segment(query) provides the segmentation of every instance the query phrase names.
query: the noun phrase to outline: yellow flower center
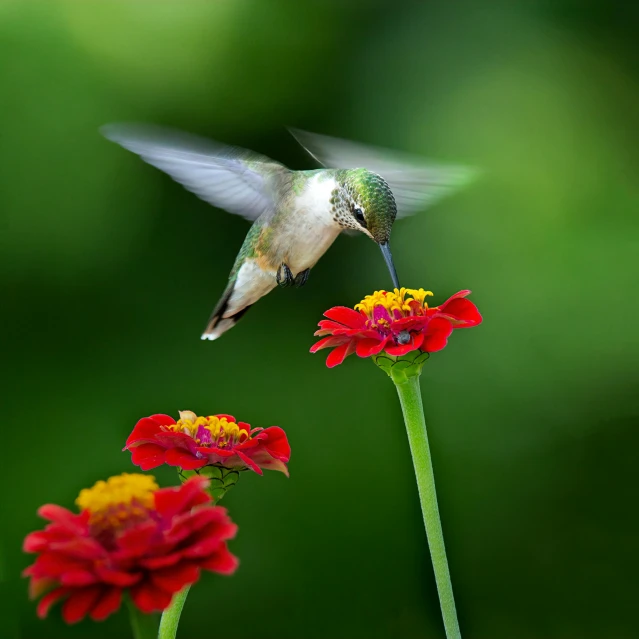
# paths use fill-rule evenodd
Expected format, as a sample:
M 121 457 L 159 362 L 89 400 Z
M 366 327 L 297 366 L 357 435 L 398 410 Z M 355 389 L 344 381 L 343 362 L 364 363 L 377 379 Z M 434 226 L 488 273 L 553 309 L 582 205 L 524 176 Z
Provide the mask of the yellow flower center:
M 402 316 L 413 313 L 416 306 L 419 310 L 428 308 L 425 298 L 434 294 L 430 291 L 427 291 L 422 288 L 418 289 L 408 289 L 403 287 L 400 289 L 395 288 L 392 292 L 383 291 L 376 291 L 371 295 L 366 296 L 360 303 L 355 305 L 354 309 L 362 311 L 371 318 L 376 307 L 380 306 L 388 310 L 393 317 L 393 311 L 398 310 Z
M 210 416 L 206 417 L 196 415 L 190 411 L 181 411 L 180 418 L 176 424 L 168 427 L 171 431 L 184 433 L 193 437 L 195 441 L 203 446 L 214 446 L 220 448 L 227 448 L 247 440 L 251 434 L 244 428 L 240 428 L 237 423 L 230 421 L 225 417 Z
M 120 528 L 126 521 L 143 519 L 154 504 L 154 492 L 160 489 L 154 478 L 148 475 L 123 473 L 117 476 L 110 477 L 107 481 L 99 481 L 91 488 L 82 490 L 75 502 L 81 510 L 88 510 L 90 514 L 90 523 L 92 527 L 103 528 Z

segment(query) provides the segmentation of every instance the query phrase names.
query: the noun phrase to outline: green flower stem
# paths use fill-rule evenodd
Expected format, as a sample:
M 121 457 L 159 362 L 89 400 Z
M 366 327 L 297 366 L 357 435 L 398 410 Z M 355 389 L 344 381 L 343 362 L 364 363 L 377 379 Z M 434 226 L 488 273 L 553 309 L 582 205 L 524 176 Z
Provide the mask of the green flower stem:
M 460 639 L 461 635 L 457 616 L 438 507 L 432 463 L 425 422 L 418 374 L 407 378 L 401 382 L 393 378 L 396 386 L 402 408 L 417 480 L 419 495 L 432 561 L 447 639 Z
M 129 610 L 130 622 L 134 639 L 154 639 L 157 635 L 157 615 L 153 614 L 147 614 L 143 613 L 135 606 L 131 600 L 127 596 L 127 603 Z
M 221 500 L 228 490 L 236 484 L 239 478 L 239 473 L 236 469 L 214 466 L 205 466 L 204 468 L 191 471 L 178 469 L 178 477 L 183 482 L 194 476 L 202 476 L 208 478 L 210 482 L 208 490 L 214 505 Z M 162 613 L 158 635 L 158 639 L 175 639 L 181 614 L 191 586 L 187 586 L 175 594 L 168 608 Z
M 162 615 L 159 628 L 158 639 L 175 639 L 182 610 L 191 586 L 187 586 L 174 595 L 172 602 Z

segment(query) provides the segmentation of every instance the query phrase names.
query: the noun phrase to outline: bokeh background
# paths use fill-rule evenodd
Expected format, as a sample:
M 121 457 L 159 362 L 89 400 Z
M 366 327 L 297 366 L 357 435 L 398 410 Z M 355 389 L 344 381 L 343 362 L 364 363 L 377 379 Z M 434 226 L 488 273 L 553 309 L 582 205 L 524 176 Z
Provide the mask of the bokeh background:
M 257 426 L 282 425 L 292 442 L 291 477 L 246 475 L 224 501 L 241 530 L 231 547 L 243 563 L 233 579 L 206 574 L 187 601 L 179 636 L 249 639 L 443 637 L 443 630 L 403 424 L 393 386 L 371 363 L 352 357 L 336 370 L 325 369 L 323 354 L 309 355 L 316 323 L 326 307 L 353 304 L 368 292 L 390 285 L 380 252 L 366 237 L 339 238 L 301 290 L 277 290 L 259 303 L 235 329 L 213 344 L 198 339 L 248 227 L 246 221 L 210 207 L 135 156 L 99 137 L 98 126 L 110 121 L 139 120 L 169 125 L 263 152 L 295 168 L 315 168 L 283 127 L 289 125 L 483 168 L 480 182 L 395 228 L 393 246 L 398 272 L 408 286 L 432 288 L 436 303 L 467 287 L 486 318 L 481 328 L 455 333 L 448 348 L 427 362 L 422 380 L 443 521 L 463 635 L 488 639 L 636 637 L 639 563 L 637 501 L 637 355 L 637 212 L 639 200 L 637 7 L 632 3 L 589 0 L 414 2 L 157 1 L 3 0 L 0 4 L 0 186 L 3 383 L 1 601 L 3 637 L 36 639 L 128 636 L 125 612 L 102 623 L 65 627 L 56 609 L 45 622 L 37 620 L 20 572 L 32 559 L 20 552 L 24 534 L 43 525 L 34 512 L 45 501 L 71 506 L 80 489 L 112 474 L 135 470 L 121 447 L 138 417 L 157 412 L 229 412 Z M 156 471 L 163 486 L 176 482 L 172 470 Z

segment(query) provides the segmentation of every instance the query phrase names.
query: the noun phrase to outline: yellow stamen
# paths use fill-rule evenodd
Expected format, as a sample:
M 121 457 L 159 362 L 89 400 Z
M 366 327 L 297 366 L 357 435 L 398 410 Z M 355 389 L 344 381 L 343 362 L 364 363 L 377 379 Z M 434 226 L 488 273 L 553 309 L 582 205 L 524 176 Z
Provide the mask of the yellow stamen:
M 107 481 L 99 481 L 91 488 L 82 490 L 75 502 L 81 510 L 89 510 L 91 514 L 91 522 L 104 521 L 116 526 L 131 515 L 142 515 L 145 510 L 153 507 L 154 503 L 153 493 L 160 489 L 153 476 L 133 473 L 124 473 L 117 476 L 110 477 Z
M 376 291 L 371 295 L 366 296 L 359 304 L 355 305 L 354 309 L 364 311 L 367 315 L 372 316 L 375 306 L 381 306 L 388 310 L 392 315 L 393 310 L 398 310 L 403 314 L 411 311 L 410 301 L 415 300 L 423 308 L 428 308 L 424 298 L 434 295 L 431 291 L 427 291 L 422 288 L 418 289 L 409 289 L 402 287 L 391 292 L 381 291 Z M 410 298 L 406 299 L 407 294 Z
M 190 411 L 182 411 L 180 414 L 180 420 L 174 425 L 167 427 L 174 432 L 182 432 L 191 436 L 203 445 L 209 445 L 208 438 L 201 437 L 202 433 L 199 429 L 202 427 L 210 434 L 211 444 L 220 447 L 226 447 L 229 443 L 236 444 L 249 438 L 249 432 L 245 429 L 239 427 L 237 423 L 228 421 L 226 417 L 217 418 L 217 416 L 199 417 Z

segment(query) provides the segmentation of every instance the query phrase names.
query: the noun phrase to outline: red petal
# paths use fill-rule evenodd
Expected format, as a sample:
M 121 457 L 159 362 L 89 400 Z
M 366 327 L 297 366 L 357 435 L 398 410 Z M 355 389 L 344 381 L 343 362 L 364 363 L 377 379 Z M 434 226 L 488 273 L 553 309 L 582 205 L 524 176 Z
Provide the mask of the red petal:
M 33 553 L 40 552 L 46 549 L 49 544 L 49 535 L 44 531 L 37 531 L 28 534 L 23 543 L 23 552 Z
M 207 558 L 217 551 L 223 542 L 217 535 L 213 534 L 211 535 L 205 536 L 197 542 L 185 549 L 183 554 L 185 558 L 196 559 Z M 210 527 L 214 531 L 214 527 Z
M 344 326 L 338 325 L 342 327 L 338 329 L 337 328 L 329 330 L 329 329 L 322 328 L 314 332 L 314 336 L 319 337 L 323 337 L 327 335 L 331 335 L 336 337 L 345 336 L 349 337 L 355 335 L 363 334 L 370 329 L 360 328 L 354 329 Z M 335 324 L 331 322 L 329 323 Z
M 151 575 L 151 579 L 154 585 L 172 594 L 179 591 L 185 586 L 196 582 L 199 577 L 199 567 L 194 563 L 188 562 L 184 562 L 178 565 L 165 568 L 155 571 Z
M 191 511 L 175 517 L 171 528 L 166 532 L 165 537 L 170 543 L 177 543 L 189 537 L 188 543 L 194 544 L 188 548 L 181 544 L 180 548 L 185 549 L 184 556 L 198 556 L 202 554 L 199 545 L 202 539 L 211 539 L 218 544 L 222 541 L 234 537 L 237 531 L 237 527 L 229 518 L 224 508 L 205 504 Z M 195 555 L 190 554 L 196 546 Z
M 67 572 L 66 572 L 60 576 L 60 582 L 62 586 L 77 587 L 82 587 L 96 583 L 98 580 L 95 574 L 87 570 L 72 570 Z
M 326 362 L 327 367 L 332 368 L 342 363 L 347 355 L 349 348 L 350 343 L 346 343 L 341 345 L 337 347 L 329 353 Z
M 165 458 L 166 452 L 164 448 L 156 444 L 146 443 L 131 448 L 131 460 L 133 464 L 138 465 L 141 469 L 146 471 L 157 467 L 165 463 Z
M 75 570 L 83 570 L 86 566 L 86 562 L 70 558 L 62 554 L 53 552 L 44 552 L 37 557 L 32 569 L 32 574 L 38 577 L 46 576 L 48 577 L 57 578 L 67 572 Z
M 393 356 L 401 356 L 407 353 L 420 348 L 424 340 L 424 333 L 410 334 L 410 341 L 406 344 L 396 344 L 390 341 L 385 348 L 386 353 Z
M 211 456 L 222 459 L 233 456 L 235 453 L 231 450 L 213 447 L 197 447 L 196 451 L 201 453 L 205 455 Z
M 61 587 L 50 592 L 43 597 L 38 604 L 37 609 L 37 616 L 42 619 L 47 616 L 51 606 L 69 593 L 69 588 Z
M 184 556 L 188 558 L 205 558 L 216 552 L 224 542 L 236 536 L 238 528 L 230 519 L 224 511 L 220 521 L 212 521 L 203 528 L 192 534 L 188 542 L 190 546 L 184 550 Z M 221 507 L 216 507 L 217 511 Z
M 322 339 L 316 343 L 310 348 L 310 352 L 314 353 L 322 349 L 340 345 L 350 340 L 350 338 L 343 336 L 330 336 Z
M 161 426 L 166 426 L 173 425 L 177 422 L 170 416 L 165 414 L 155 414 L 150 416 L 150 420 L 151 419 Z
M 38 509 L 38 515 L 43 518 L 61 525 L 67 530 L 75 532 L 82 532 L 85 528 L 83 524 L 85 523 L 85 518 L 72 512 L 67 509 L 55 504 L 45 504 Z
M 62 609 L 62 616 L 65 622 L 69 624 L 73 624 L 78 622 L 85 617 L 89 611 L 99 599 L 103 591 L 102 586 L 93 586 L 74 590 L 65 602 Z
M 413 337 L 413 342 L 415 349 L 419 349 L 421 348 L 424 341 L 425 336 L 423 332 L 416 334 Z
M 270 454 L 274 457 L 282 461 L 287 462 L 290 460 L 291 449 L 285 432 L 281 427 L 273 426 L 262 431 L 262 434 L 267 436 L 264 441 L 264 444 Z
M 29 534 L 23 543 L 23 549 L 27 552 L 41 552 L 49 549 L 55 545 L 63 544 L 72 541 L 77 541 L 81 539 L 88 540 L 85 536 L 88 532 L 84 527 L 79 531 L 71 531 L 61 524 L 51 523 L 44 530 L 35 532 Z
M 193 454 L 183 449 L 173 448 L 166 451 L 165 456 L 165 460 L 168 465 L 180 467 L 186 470 L 191 470 L 203 467 L 208 464 L 206 459 L 197 459 Z
M 189 526 L 192 532 L 197 532 L 206 527 L 208 536 L 215 530 L 215 535 L 221 540 L 234 537 L 237 531 L 237 526 L 233 524 L 227 513 L 226 509 L 220 506 L 216 506 L 205 504 L 184 516 L 188 518 Z
M 150 543 L 157 531 L 157 524 L 153 521 L 146 521 L 124 531 L 117 537 L 117 543 L 120 548 L 125 551 L 124 554 L 128 557 L 143 555 L 147 550 Z
M 150 570 L 154 570 L 174 565 L 183 558 L 183 551 L 178 551 L 172 553 L 156 557 L 144 558 L 139 561 L 139 565 Z
M 153 440 L 155 435 L 162 431 L 160 424 L 152 418 L 146 417 L 139 420 L 136 424 L 133 430 L 126 441 L 125 448 L 127 448 L 132 444 L 138 441 L 143 440 L 148 442 Z
M 114 586 L 122 588 L 129 587 L 140 581 L 142 577 L 142 573 L 133 573 L 112 569 L 105 566 L 97 565 L 95 568 L 96 573 L 102 582 Z
M 255 462 L 245 454 L 236 447 L 235 451 L 237 455 L 246 465 L 249 468 L 258 474 L 263 476 L 263 472 Z
M 229 551 L 225 543 L 220 547 L 218 551 L 212 555 L 205 561 L 200 564 L 202 568 L 222 574 L 229 575 L 236 571 L 240 561 L 233 555 Z
M 221 419 L 226 418 L 228 422 L 232 422 L 235 423 L 236 421 L 234 416 L 227 414 L 216 414 L 215 417 L 218 417 L 216 418 Z
M 341 306 L 337 306 L 325 311 L 324 316 L 330 319 L 340 323 L 350 328 L 361 328 L 365 326 L 366 320 L 362 314 L 350 308 Z
M 102 621 L 111 614 L 119 609 L 121 604 L 122 592 L 121 588 L 110 588 L 103 592 L 100 598 L 90 612 L 90 617 L 95 621 Z
M 156 611 L 160 611 L 165 609 L 170 605 L 172 597 L 171 594 L 157 587 L 149 581 L 146 581 L 141 584 L 134 586 L 130 591 L 131 598 L 136 606 L 143 612 L 147 614 Z
M 167 449 L 174 448 L 178 448 L 192 452 L 195 448 L 196 444 L 194 440 L 191 436 L 184 433 L 166 432 L 162 432 L 157 434 L 153 442 L 160 445 Z
M 476 326 L 482 322 L 482 317 L 474 303 L 469 300 L 462 298 L 450 298 L 452 299 L 440 307 L 440 313 L 449 317 L 454 320 L 454 328 L 462 328 Z
M 338 331 L 342 331 L 346 328 L 344 324 L 339 323 L 332 320 L 321 320 L 317 325 L 324 331 L 329 332 Z M 321 331 L 317 331 L 316 334 L 319 332 Z
M 94 560 L 99 558 L 105 556 L 106 552 L 103 546 L 94 539 L 86 537 L 77 536 L 59 541 L 52 541 L 49 548 L 54 552 L 63 553 L 70 558 L 82 560 L 83 559 Z
M 363 358 L 378 354 L 383 350 L 389 338 L 379 339 L 366 338 L 357 341 L 356 348 L 356 353 L 358 356 Z
M 422 349 L 430 353 L 442 350 L 447 344 L 447 340 L 452 332 L 453 328 L 450 321 L 442 317 L 434 317 L 428 324 L 422 347 Z
M 430 319 L 426 316 L 411 316 L 407 317 L 404 317 L 394 321 L 391 327 L 394 333 L 396 334 L 403 330 L 414 331 L 418 331 L 424 328 Z
M 192 477 L 179 487 L 175 488 L 167 488 L 161 489 L 155 492 L 154 497 L 156 509 L 160 515 L 166 518 L 171 518 L 178 514 L 189 510 L 194 506 L 203 503 L 210 502 L 210 497 L 204 490 L 209 484 L 208 480 L 202 477 Z
M 264 441 L 268 436 L 263 434 L 264 429 L 258 432 L 258 433 L 243 441 L 242 443 L 235 446 L 234 449 L 241 448 L 239 449 L 246 451 L 255 448 L 263 448 Z

